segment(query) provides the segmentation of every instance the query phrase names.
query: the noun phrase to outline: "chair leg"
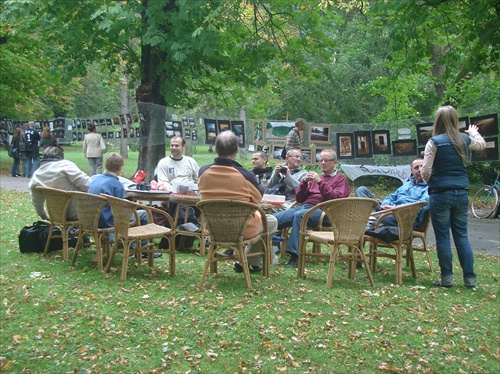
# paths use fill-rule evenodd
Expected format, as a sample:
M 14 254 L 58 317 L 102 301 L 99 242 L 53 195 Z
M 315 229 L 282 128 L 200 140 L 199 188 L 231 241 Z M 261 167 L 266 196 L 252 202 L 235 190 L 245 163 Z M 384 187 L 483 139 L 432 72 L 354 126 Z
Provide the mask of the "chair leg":
M 71 266 L 74 266 L 79 251 L 82 246 L 83 240 L 83 232 L 80 230 L 78 237 L 77 243 L 75 249 L 72 259 L 71 264 Z M 102 270 L 101 268 L 100 270 Z
M 241 266 L 242 264 L 246 284 L 248 288 L 252 288 L 251 283 L 248 261 L 245 248 L 241 248 L 239 249 L 240 261 Z
M 122 282 L 126 280 L 127 271 L 128 263 L 128 259 L 130 251 L 131 242 L 125 241 L 122 259 L 122 266 L 120 280 Z M 140 252 L 141 251 L 137 252 L 140 253 Z
M 403 249 L 399 247 L 397 248 L 396 249 L 396 283 L 397 285 L 401 285 L 402 283 L 402 253 Z
M 207 257 L 205 263 L 204 269 L 202 274 L 202 278 L 200 282 L 200 286 L 203 286 L 205 281 L 208 270 L 208 269 L 211 265 L 211 261 L 212 262 L 214 258 L 214 254 L 215 248 L 214 244 L 210 243 Z
M 329 265 L 327 276 L 326 286 L 327 288 L 331 288 L 333 284 L 333 277 L 335 265 L 338 261 L 339 253 L 340 249 L 338 246 L 334 246 L 331 250 Z
M 367 274 L 368 277 L 371 285 L 374 286 L 374 282 L 372 274 L 365 254 L 362 250 L 359 250 L 360 255 L 364 266 L 366 270 Z
M 105 271 L 105 273 L 107 273 L 109 272 L 118 246 L 118 240 L 115 239 L 114 245 L 109 257 L 108 260 Z
M 430 253 L 428 249 L 427 245 L 425 241 L 423 241 L 423 248 L 426 254 L 427 259 L 430 269 L 433 274 L 434 271 L 432 261 L 430 255 Z
M 176 271 L 175 252 L 175 236 L 171 236 L 169 239 L 169 244 L 170 264 L 170 276 L 173 277 L 176 275 Z
M 408 244 L 407 255 L 407 259 L 409 260 L 411 268 L 413 278 L 416 278 L 416 271 L 415 264 L 414 260 L 413 251 L 411 244 L 409 246 Z
M 299 278 L 305 278 L 305 265 L 306 251 L 307 241 L 303 235 L 301 235 L 299 240 L 298 255 L 298 265 L 297 274 Z
M 47 256 L 50 243 L 51 239 L 52 239 L 52 235 L 54 227 L 55 226 L 51 224 L 49 230 L 49 232 L 47 240 L 43 254 L 45 256 Z

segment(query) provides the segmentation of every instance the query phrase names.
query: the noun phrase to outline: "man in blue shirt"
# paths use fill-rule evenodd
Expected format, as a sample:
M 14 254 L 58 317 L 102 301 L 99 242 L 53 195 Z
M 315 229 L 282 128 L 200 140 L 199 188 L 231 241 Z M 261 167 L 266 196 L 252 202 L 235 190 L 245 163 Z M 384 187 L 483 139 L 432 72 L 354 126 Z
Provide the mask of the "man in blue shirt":
M 391 208 L 396 206 L 429 200 L 427 183 L 422 179 L 421 172 L 423 164 L 423 158 L 417 158 L 412 162 L 411 167 L 412 177 L 411 175 L 410 180 L 406 182 L 393 193 L 384 198 L 384 199 L 376 210 L 378 211 Z M 358 197 L 375 198 L 369 189 L 365 186 L 361 186 L 356 191 L 356 196 Z M 384 218 L 381 223 L 384 226 L 398 226 L 397 221 L 393 214 Z M 414 227 L 418 226 L 423 220 L 428 209 L 428 205 L 425 205 L 420 211 L 415 220 Z

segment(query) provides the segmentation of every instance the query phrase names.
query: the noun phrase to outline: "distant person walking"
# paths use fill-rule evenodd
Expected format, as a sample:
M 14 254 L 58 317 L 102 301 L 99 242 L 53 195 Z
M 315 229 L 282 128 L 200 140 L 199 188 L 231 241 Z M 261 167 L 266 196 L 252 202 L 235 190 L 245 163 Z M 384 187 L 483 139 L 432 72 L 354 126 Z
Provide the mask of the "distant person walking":
M 103 155 L 106 151 L 106 146 L 102 137 L 99 133 L 96 132 L 96 128 L 94 124 L 89 124 L 87 128 L 89 132 L 85 137 L 83 143 L 83 151 L 84 155 L 88 160 L 90 172 L 89 175 L 91 176 L 102 173 L 103 159 Z
M 30 178 L 34 173 L 37 169 L 39 164 L 39 142 L 41 138 L 40 133 L 34 129 L 34 122 L 29 120 L 28 124 L 28 128 L 24 131 L 24 135 L 26 146 L 26 158 L 24 161 L 24 169 L 25 177 Z
M 422 178 L 427 181 L 429 198 L 429 208 L 436 241 L 436 245 L 441 273 L 441 280 L 432 284 L 435 286 L 448 288 L 453 286 L 453 272 L 452 255 L 450 239 L 450 227 L 452 233 L 463 275 L 464 285 L 468 288 L 475 288 L 476 276 L 474 272 L 474 258 L 468 236 L 468 192 L 470 184 L 468 179 L 467 166 L 470 150 L 480 150 L 485 148 L 486 144 L 484 140 L 478 132 L 478 127 L 472 124 L 466 132 L 470 135 L 461 134 L 458 129 L 458 112 L 451 106 L 442 106 L 436 112 L 433 129 L 433 137 L 427 142 L 424 153 L 424 161 L 422 171 Z
M 17 127 L 16 127 L 14 131 L 13 137 L 11 141 L 11 147 L 12 153 L 13 163 L 11 171 L 11 176 L 13 177 L 17 177 L 19 176 L 18 171 L 20 163 L 20 142 L 22 133 L 21 128 Z

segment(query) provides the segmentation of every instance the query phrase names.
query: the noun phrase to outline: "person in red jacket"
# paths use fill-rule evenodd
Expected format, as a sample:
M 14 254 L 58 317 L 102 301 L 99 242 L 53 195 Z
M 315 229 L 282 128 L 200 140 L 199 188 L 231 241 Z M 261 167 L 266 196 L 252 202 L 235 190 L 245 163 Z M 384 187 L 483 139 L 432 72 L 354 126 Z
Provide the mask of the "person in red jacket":
M 318 204 L 329 200 L 348 197 L 350 193 L 350 189 L 348 181 L 346 177 L 338 173 L 335 169 L 337 162 L 337 156 L 335 151 L 331 149 L 324 149 L 320 155 L 320 167 L 322 171 L 321 175 L 313 171 L 309 171 L 296 189 L 296 198 L 297 204 L 289 209 L 279 212 L 273 214 L 278 221 L 278 230 L 288 227 L 292 228 L 285 250 L 290 256 L 288 263 L 284 266 L 295 268 L 298 266 L 298 251 L 300 228 L 304 214 L 311 208 Z M 308 221 L 308 227 L 314 227 L 318 225 L 322 210 L 318 210 L 311 215 Z M 328 224 L 327 219 L 324 224 Z

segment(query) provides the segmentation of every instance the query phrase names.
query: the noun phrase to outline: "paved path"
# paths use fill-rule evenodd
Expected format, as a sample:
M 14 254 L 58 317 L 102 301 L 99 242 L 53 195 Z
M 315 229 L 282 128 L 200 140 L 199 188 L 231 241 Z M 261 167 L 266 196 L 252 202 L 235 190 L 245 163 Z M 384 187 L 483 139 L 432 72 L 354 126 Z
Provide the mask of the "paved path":
M 469 238 L 474 252 L 491 255 L 500 256 L 500 219 L 488 219 L 480 220 L 473 218 L 469 218 Z M 3 189 L 14 190 L 28 192 L 28 187 L 29 179 L 21 177 L 15 178 L 6 175 L 2 175 L 0 178 L 0 188 Z M 428 231 L 427 242 L 429 246 L 435 246 L 435 241 L 434 234 L 431 226 Z

